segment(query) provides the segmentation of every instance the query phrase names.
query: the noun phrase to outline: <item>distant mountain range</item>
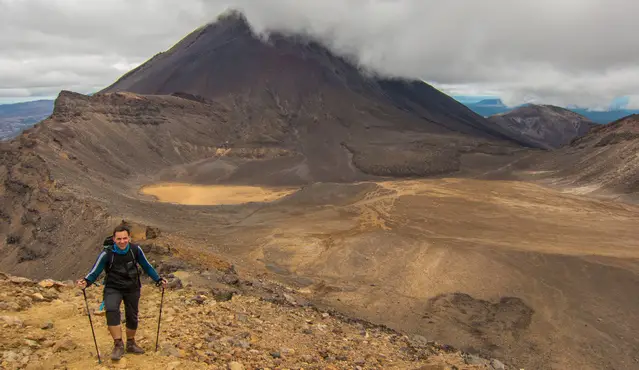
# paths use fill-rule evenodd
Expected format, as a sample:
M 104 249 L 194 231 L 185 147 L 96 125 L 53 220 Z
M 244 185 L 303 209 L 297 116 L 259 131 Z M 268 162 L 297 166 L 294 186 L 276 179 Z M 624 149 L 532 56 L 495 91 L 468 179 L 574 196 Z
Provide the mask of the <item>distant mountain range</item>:
M 50 116 L 53 110 L 54 100 L 39 100 L 37 101 L 0 105 L 0 140 L 8 139 L 16 136 L 22 131 L 45 119 Z
M 621 110 L 599 111 L 591 111 L 586 109 L 580 108 L 572 108 L 568 109 L 574 112 L 582 115 L 597 123 L 604 124 L 619 120 L 619 119 L 630 116 L 635 114 L 639 114 L 639 110 L 627 110 L 625 109 Z
M 639 110 L 619 109 L 613 109 L 605 111 L 595 111 L 584 108 L 566 107 L 565 108 L 583 116 L 594 122 L 602 124 L 613 122 L 621 118 L 629 116 L 633 114 L 639 114 Z M 508 112 L 520 107 L 527 106 L 531 104 L 524 104 L 513 107 L 506 106 L 500 99 L 496 98 L 492 99 L 484 99 L 477 102 L 470 102 L 459 99 L 458 100 L 475 112 L 480 115 L 487 117 L 494 115 Z

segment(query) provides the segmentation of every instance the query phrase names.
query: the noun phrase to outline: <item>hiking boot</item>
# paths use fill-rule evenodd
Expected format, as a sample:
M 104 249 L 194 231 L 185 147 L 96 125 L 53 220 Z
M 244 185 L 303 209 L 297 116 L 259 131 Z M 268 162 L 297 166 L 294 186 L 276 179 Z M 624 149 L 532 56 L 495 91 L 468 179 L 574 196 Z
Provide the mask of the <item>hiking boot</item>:
M 120 340 L 115 342 L 113 352 L 112 350 L 111 358 L 113 361 L 117 361 L 121 359 L 124 354 L 124 344 L 122 340 Z
M 127 345 L 126 350 L 128 353 L 138 354 L 142 354 L 146 352 L 134 342 L 136 341 L 127 341 Z

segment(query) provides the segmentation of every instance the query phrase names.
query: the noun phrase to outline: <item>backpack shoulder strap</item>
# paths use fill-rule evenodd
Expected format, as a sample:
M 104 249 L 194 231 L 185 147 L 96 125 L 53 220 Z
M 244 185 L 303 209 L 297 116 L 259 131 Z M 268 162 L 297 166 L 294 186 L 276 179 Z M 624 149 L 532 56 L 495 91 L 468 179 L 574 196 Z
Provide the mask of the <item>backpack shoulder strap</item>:
M 109 235 L 104 239 L 103 244 L 103 250 L 107 255 L 108 259 L 108 263 L 105 267 L 105 272 L 108 273 L 113 263 L 113 258 L 112 247 L 114 243 L 112 235 Z
M 107 257 L 107 261 L 108 261 L 105 267 L 105 271 L 108 275 L 108 273 L 111 268 L 113 264 L 114 258 L 114 254 L 112 250 L 112 246 L 103 245 L 103 251 L 105 252 Z
M 134 260 L 134 261 L 137 265 L 139 260 L 140 249 L 141 247 L 137 244 L 131 244 L 130 247 Z

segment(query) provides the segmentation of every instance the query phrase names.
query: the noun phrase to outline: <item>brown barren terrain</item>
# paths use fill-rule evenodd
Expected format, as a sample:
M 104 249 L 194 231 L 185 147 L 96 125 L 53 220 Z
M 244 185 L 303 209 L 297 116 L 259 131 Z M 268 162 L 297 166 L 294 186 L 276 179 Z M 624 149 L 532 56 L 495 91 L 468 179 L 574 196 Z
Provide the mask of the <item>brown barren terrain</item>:
M 633 307 L 639 306 L 639 298 L 629 293 L 639 282 L 639 207 L 585 198 L 522 182 L 457 179 L 392 181 L 346 185 L 316 184 L 265 206 L 233 223 L 230 216 L 219 230 L 200 233 L 190 227 L 185 236 L 208 239 L 210 252 L 227 256 L 248 274 L 265 273 L 306 292 L 310 301 L 410 333 L 435 337 L 460 348 L 496 357 L 525 368 L 632 368 L 636 363 L 633 355 L 639 344 L 634 338 L 639 317 Z M 172 227 L 178 235 L 187 230 L 187 222 Z M 158 218 L 149 221 L 171 230 L 170 224 Z

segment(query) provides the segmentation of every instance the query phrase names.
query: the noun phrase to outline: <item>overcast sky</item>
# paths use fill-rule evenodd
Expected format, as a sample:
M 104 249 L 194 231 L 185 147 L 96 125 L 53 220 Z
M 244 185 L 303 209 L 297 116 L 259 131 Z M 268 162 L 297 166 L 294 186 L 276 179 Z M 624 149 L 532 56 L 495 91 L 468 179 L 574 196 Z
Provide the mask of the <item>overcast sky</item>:
M 639 0 L 450 0 L 325 0 L 319 1 L 273 0 L 0 0 L 0 102 L 55 96 L 62 89 L 86 93 L 100 89 L 111 83 L 125 72 L 171 46 L 194 29 L 213 20 L 228 7 L 241 8 L 257 30 L 274 29 L 293 31 L 309 31 L 329 43 L 334 50 L 355 53 L 362 64 L 386 74 L 423 79 L 452 95 L 498 95 L 511 105 L 530 101 L 542 103 L 596 107 L 607 106 L 615 97 L 629 96 L 631 106 L 639 108 Z

